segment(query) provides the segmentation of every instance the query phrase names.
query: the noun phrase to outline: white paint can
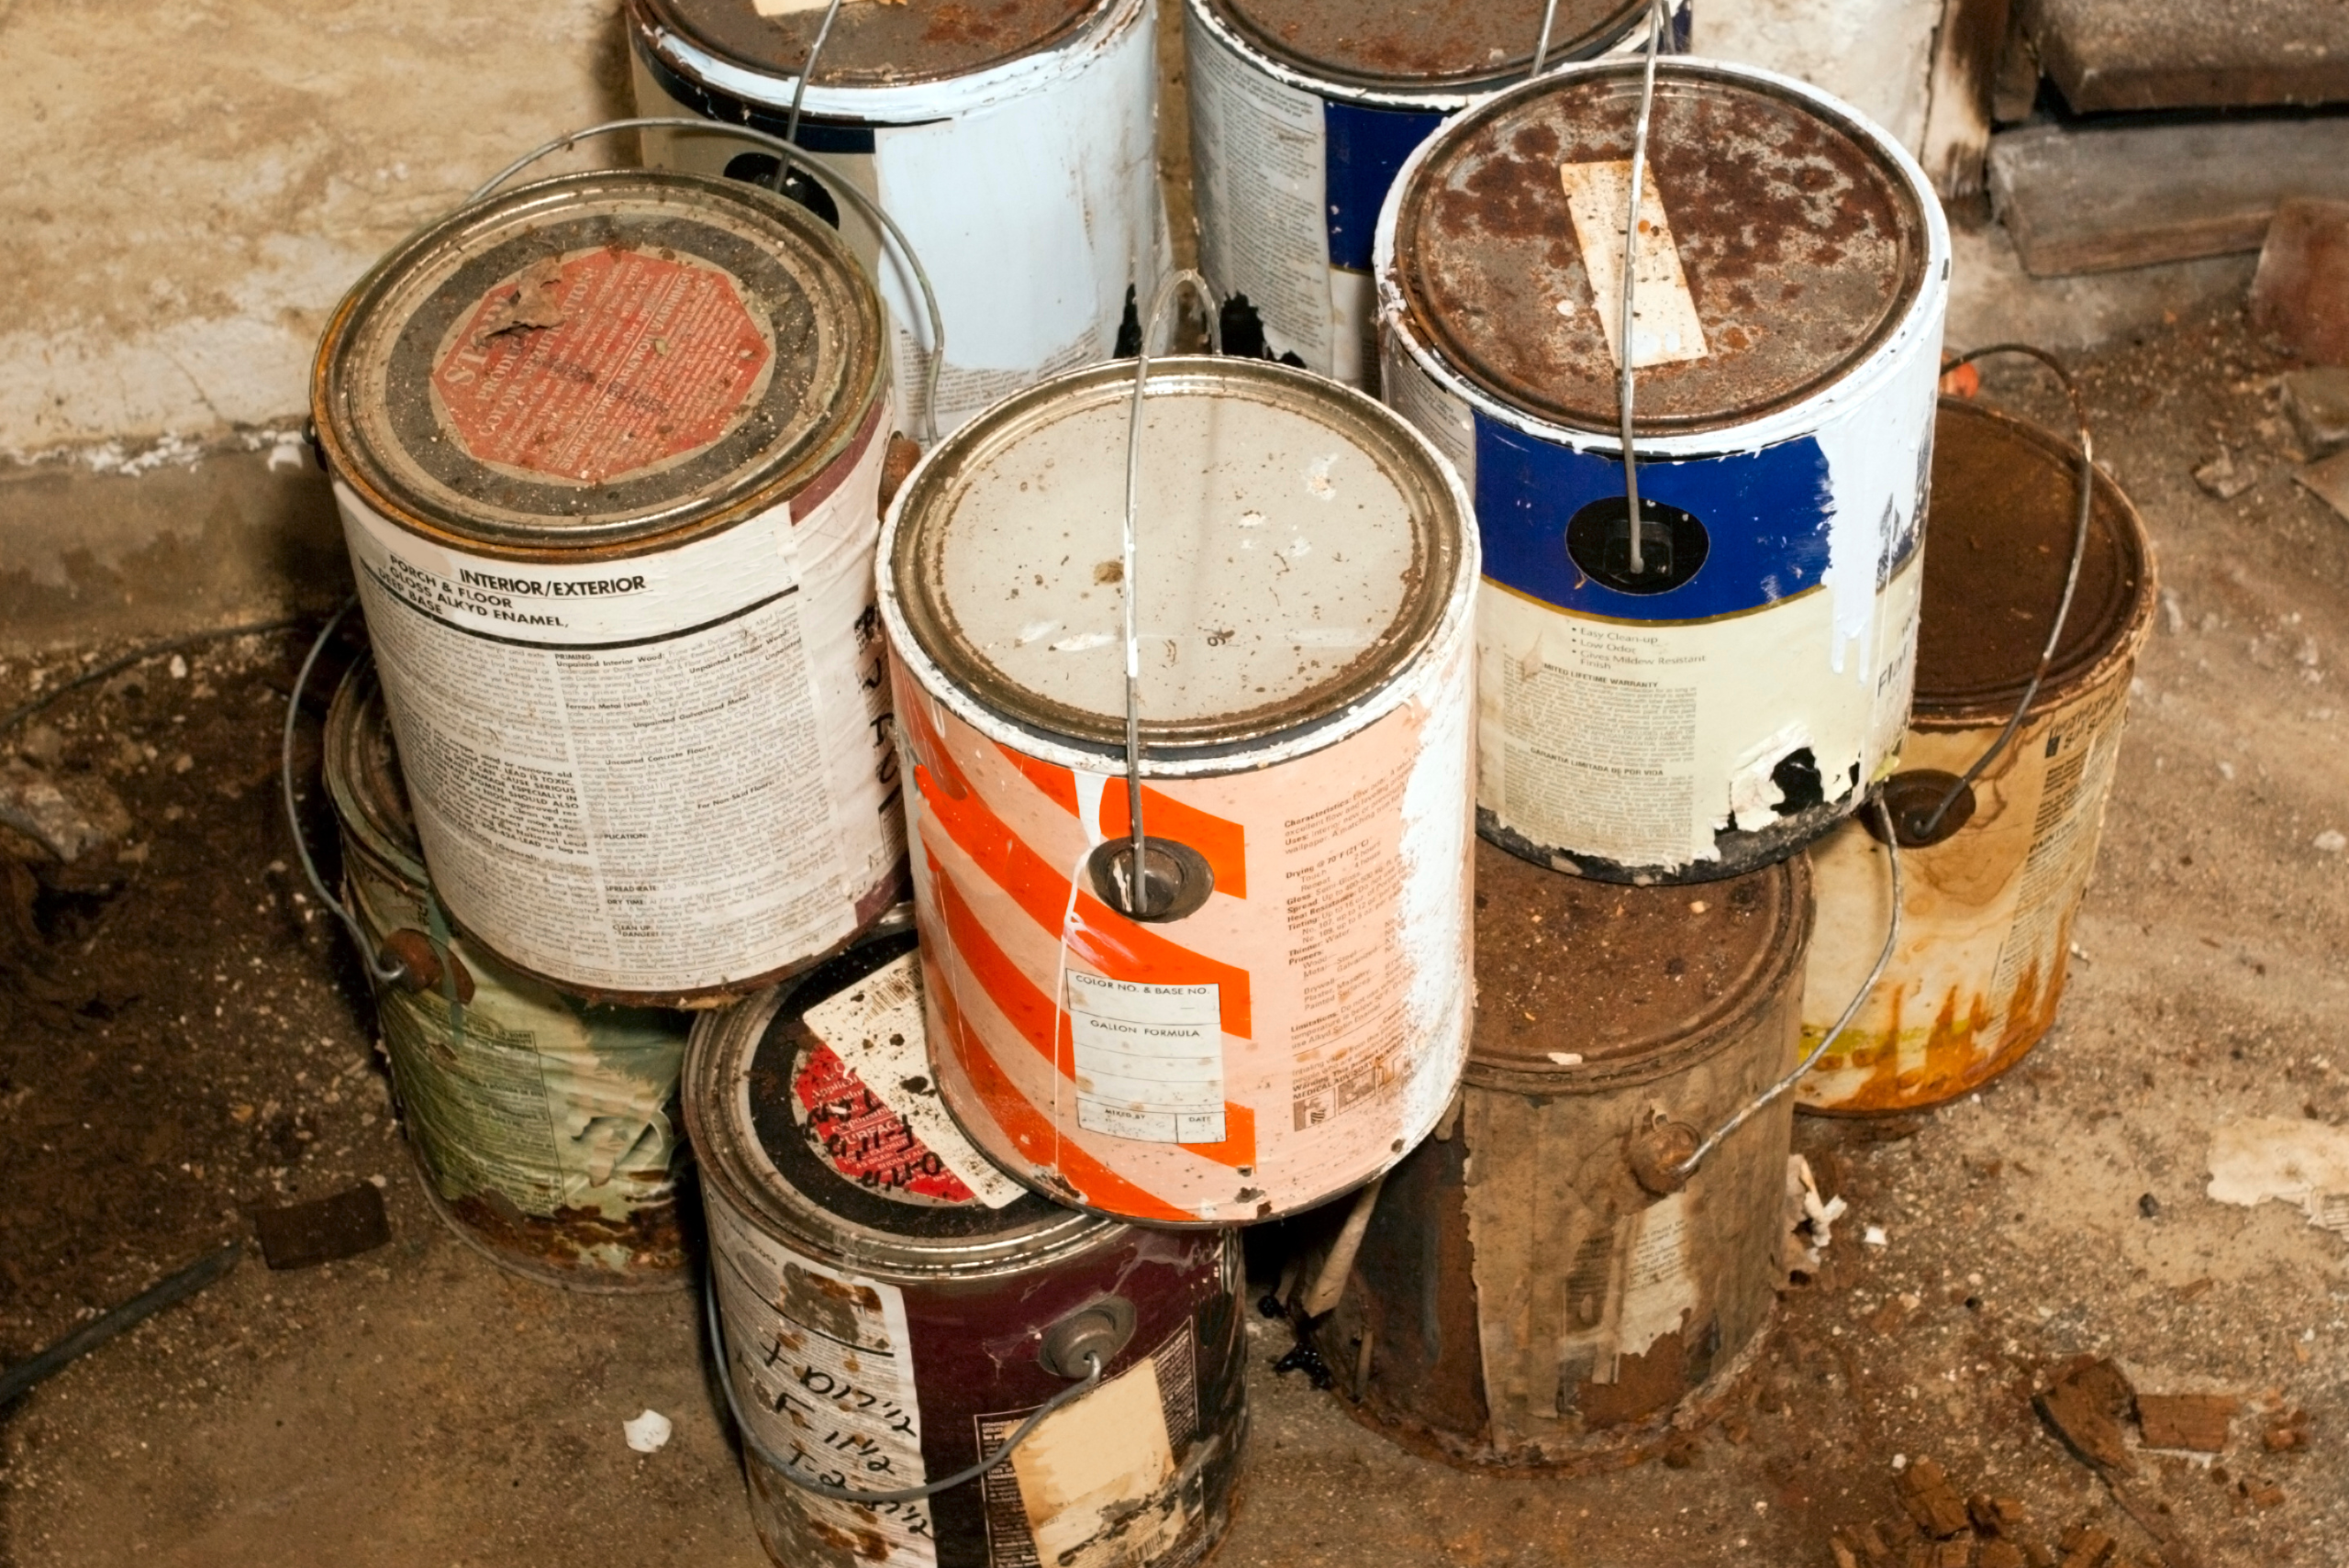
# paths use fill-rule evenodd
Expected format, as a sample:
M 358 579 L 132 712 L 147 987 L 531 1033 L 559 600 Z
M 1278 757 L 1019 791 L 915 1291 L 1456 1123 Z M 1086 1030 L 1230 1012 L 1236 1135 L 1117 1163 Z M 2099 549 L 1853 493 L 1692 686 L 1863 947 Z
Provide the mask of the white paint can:
M 1137 292 L 1145 300 L 1169 261 L 1155 163 L 1154 0 L 1011 0 L 990 7 L 848 0 L 839 13 L 805 91 L 797 143 L 880 203 L 929 269 L 945 326 L 947 361 L 940 370 L 936 430 L 947 432 L 994 403 L 1054 373 L 1110 357 Z M 627 8 L 636 101 L 642 114 L 690 116 L 786 135 L 798 79 L 825 12 L 822 5 L 744 4 L 744 0 L 630 0 Z M 811 190 L 808 196 L 880 276 L 892 320 L 889 355 L 907 430 L 920 430 L 930 342 L 918 289 L 863 217 Z M 725 137 L 662 129 L 642 133 L 647 163 L 761 180 L 775 174 L 774 154 Z
M 1871 784 L 1894 765 L 1909 706 L 1937 371 L 1951 261 L 1945 220 L 1914 159 L 1876 128 L 1814 88 L 1753 68 L 1684 59 L 1660 68 L 1641 216 L 1635 412 L 1644 550 L 1633 572 L 1617 392 L 1622 222 L 1642 72 L 1636 62 L 1579 64 L 1497 95 L 1449 123 L 1407 163 L 1381 216 L 1378 246 L 1386 395 L 1453 460 L 1475 495 L 1486 576 L 1480 608 L 1478 830 L 1505 849 L 1563 871 L 1634 883 L 1728 877 L 1794 852 L 1854 811 Z
M 1468 1040 L 1474 534 L 1457 477 L 1408 425 L 1361 394 L 1286 366 L 1217 357 L 1153 360 L 1142 421 L 1138 549 L 1141 801 L 1152 875 L 1174 892 L 1154 918 L 1129 918 L 1121 886 L 1132 855 L 1126 773 L 1121 526 L 1134 370 L 1119 363 L 1064 377 L 996 407 L 935 450 L 900 492 L 885 528 L 881 588 L 913 786 L 907 797 L 937 1077 L 950 1110 L 998 1164 L 1066 1203 L 1148 1224 L 1234 1224 L 1299 1210 L 1375 1177 L 1429 1131 L 1453 1097 Z
M 1224 310 L 1227 348 L 1262 352 L 1373 390 L 1377 372 L 1372 249 L 1379 210 L 1402 162 L 1442 121 L 1481 95 L 1524 79 L 1533 66 L 1545 0 L 1186 0 L 1187 83 L 1202 271 Z M 1563 0 L 1553 17 L 1548 64 L 1645 46 L 1647 0 Z M 1681 0 L 1663 47 L 1676 53 L 1688 47 L 1691 0 Z
M 328 326 L 314 377 L 314 407 L 432 881 L 454 924 L 512 967 L 592 999 L 691 1006 L 747 990 L 834 950 L 895 901 L 904 847 L 871 572 L 888 414 L 878 295 L 834 231 L 772 192 L 687 173 L 629 171 L 573 175 L 520 187 L 457 213 L 403 244 L 345 299 Z

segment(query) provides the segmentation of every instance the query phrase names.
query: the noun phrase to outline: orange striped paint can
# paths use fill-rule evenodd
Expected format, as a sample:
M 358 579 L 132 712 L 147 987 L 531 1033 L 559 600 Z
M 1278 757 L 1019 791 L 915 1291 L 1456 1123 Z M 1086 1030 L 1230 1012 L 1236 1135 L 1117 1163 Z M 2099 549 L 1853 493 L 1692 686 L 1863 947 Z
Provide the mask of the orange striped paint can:
M 1141 1223 L 1223 1225 L 1277 1218 L 1349 1190 L 1388 1168 L 1434 1126 L 1460 1081 L 1470 1025 L 1474 532 L 1465 495 L 1450 466 L 1400 418 L 1353 390 L 1267 362 L 1177 357 L 1152 362 L 1142 427 L 1138 597 L 1142 805 L 1155 876 L 1162 845 L 1180 888 L 1157 918 L 1130 919 L 1112 872 L 1128 835 L 1120 532 L 1133 370 L 1113 363 L 1063 376 L 996 406 L 933 450 L 899 495 L 882 538 L 880 601 L 893 651 L 934 1068 L 947 1108 L 995 1162 L 1062 1202 Z

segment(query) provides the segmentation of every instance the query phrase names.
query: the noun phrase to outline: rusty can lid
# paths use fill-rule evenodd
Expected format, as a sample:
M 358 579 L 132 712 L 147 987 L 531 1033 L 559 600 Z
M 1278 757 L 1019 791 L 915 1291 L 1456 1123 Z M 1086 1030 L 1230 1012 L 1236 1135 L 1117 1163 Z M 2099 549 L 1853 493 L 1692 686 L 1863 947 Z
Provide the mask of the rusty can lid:
M 2009 715 L 2035 671 L 2061 598 L 2076 535 L 2079 461 L 2076 446 L 2034 425 L 1961 399 L 1943 397 L 1936 422 L 1914 699 L 1919 720 Z M 2099 470 L 2078 586 L 2036 706 L 2060 701 L 2067 686 L 2148 630 L 2156 602 L 2150 539 L 2132 503 L 2110 476 Z
M 1435 640 L 1465 587 L 1473 550 L 1458 482 L 1400 417 L 1351 389 L 1267 361 L 1180 356 L 1153 361 L 1143 424 L 1139 539 L 1141 734 L 1152 762 L 1218 754 L 1275 735 L 1291 736 L 1362 713 Z M 1112 362 L 1055 379 L 994 407 L 942 442 L 901 491 L 885 535 L 885 609 L 952 687 L 992 713 L 1068 745 L 1122 752 L 1124 731 L 1122 532 L 1132 366 Z
M 852 442 L 885 383 L 879 296 L 837 234 L 794 202 L 744 183 L 661 170 L 573 173 L 511 190 L 455 213 L 392 252 L 339 306 L 323 340 L 313 381 L 314 418 L 332 472 L 386 517 L 463 546 L 536 551 L 619 546 L 735 521 L 793 495 Z
M 1542 28 L 1545 0 L 1197 0 L 1264 54 L 1307 75 L 1337 83 L 1372 88 L 1475 90 L 1523 76 L 1531 67 Z M 1646 0 L 1561 0 L 1553 21 L 1550 62 L 1582 59 L 1617 41 L 1643 19 Z
M 342 831 L 379 862 L 421 889 L 429 879 L 420 839 L 405 786 L 387 708 L 372 654 L 366 654 L 351 668 L 340 684 L 329 708 L 324 738 L 323 776 Z
M 973 74 L 1053 47 L 1125 0 L 845 0 L 835 21 L 809 84 L 829 88 L 909 85 Z M 638 27 L 672 32 L 726 61 L 771 77 L 796 78 L 827 9 L 821 0 L 630 0 Z
M 1775 78 L 1711 61 L 1669 61 L 1659 65 L 1647 161 L 1653 183 L 1642 214 L 1661 213 L 1687 288 L 1679 311 L 1668 282 L 1642 281 L 1663 320 L 1691 315 L 1702 336 L 1683 359 L 1641 365 L 1635 429 L 1656 436 L 1722 428 L 1795 405 L 1854 370 L 1901 325 L 1925 285 L 1933 231 L 1917 183 L 1883 135 L 1854 114 Z M 1498 95 L 1445 125 L 1396 197 L 1393 274 L 1415 328 L 1457 372 L 1500 402 L 1567 428 L 1614 432 L 1619 421 L 1618 370 L 1598 299 L 1617 299 L 1621 221 L 1603 194 L 1624 189 L 1619 170 L 1629 165 L 1642 79 L 1640 64 L 1611 61 L 1571 67 Z M 1606 234 L 1602 290 L 1594 295 L 1568 186 L 1590 206 L 1590 228 Z
M 904 921 L 885 921 L 883 931 L 780 988 L 707 1018 L 696 1027 L 685 1064 L 684 1102 L 688 1131 L 716 1195 L 809 1255 L 892 1275 L 963 1278 L 1026 1272 L 1104 1243 L 1125 1228 L 1119 1222 L 1072 1211 L 1013 1182 L 963 1137 L 946 1117 L 928 1068 L 916 934 Z
M 1480 997 L 1467 1075 L 1488 1086 L 1565 1092 L 1644 1079 L 1726 1042 L 1734 1028 L 1798 975 L 1811 922 L 1812 894 L 1807 862 L 1800 855 L 1731 880 L 1697 885 L 1637 886 L 1595 882 L 1525 862 L 1480 839 L 1475 846 L 1475 969 Z

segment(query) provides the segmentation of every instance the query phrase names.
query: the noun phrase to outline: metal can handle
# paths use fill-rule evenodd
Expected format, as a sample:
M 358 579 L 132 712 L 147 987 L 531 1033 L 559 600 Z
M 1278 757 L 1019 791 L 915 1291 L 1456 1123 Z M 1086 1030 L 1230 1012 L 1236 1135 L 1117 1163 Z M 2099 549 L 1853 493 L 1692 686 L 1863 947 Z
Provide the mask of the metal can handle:
M 905 232 L 876 200 L 826 168 L 818 159 L 785 139 L 745 126 L 686 117 L 640 117 L 601 122 L 545 143 L 512 161 L 470 195 L 463 205 L 469 206 L 484 200 L 520 171 L 587 138 L 630 130 L 664 129 L 720 135 L 754 142 L 777 155 L 782 161 L 819 181 L 835 196 L 844 196 L 894 244 L 919 285 L 930 331 L 922 413 L 925 446 L 937 441 L 936 402 L 946 339 L 942 313 L 930 278 Z

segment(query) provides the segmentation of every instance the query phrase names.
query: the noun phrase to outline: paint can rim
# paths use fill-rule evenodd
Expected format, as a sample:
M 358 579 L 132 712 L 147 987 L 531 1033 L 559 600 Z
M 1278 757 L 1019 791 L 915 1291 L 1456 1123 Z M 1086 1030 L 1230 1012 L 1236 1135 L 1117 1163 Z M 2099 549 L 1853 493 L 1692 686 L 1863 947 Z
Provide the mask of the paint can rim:
M 853 447 L 872 406 L 888 391 L 879 293 L 837 232 L 797 203 L 747 183 L 673 170 L 621 168 L 571 172 L 507 189 L 434 221 L 390 250 L 342 298 L 323 334 L 311 377 L 312 417 L 329 473 L 373 511 L 409 532 L 451 548 L 501 559 L 553 562 L 623 558 L 672 549 L 769 510 L 806 487 Z M 636 497 L 607 497 L 599 513 L 582 511 L 575 497 L 611 492 L 613 484 L 559 484 L 521 479 L 467 454 L 430 460 L 451 472 L 430 473 L 417 452 L 441 441 L 429 375 L 396 393 L 387 387 L 395 358 L 408 373 L 439 359 L 441 348 L 406 342 L 426 309 L 452 315 L 477 281 L 467 274 L 518 258 L 568 225 L 600 244 L 620 245 L 654 223 L 697 228 L 763 269 L 770 291 L 796 295 L 811 317 L 812 362 L 774 376 L 757 407 L 770 434 L 751 435 L 751 417 L 736 417 L 716 440 L 613 483 L 640 488 Z M 459 479 L 511 479 L 525 504 L 494 505 Z M 716 262 L 657 238 L 628 249 L 652 249 L 715 267 Z M 741 301 L 758 320 L 772 323 L 771 300 Z
M 1349 59 L 1333 47 L 1318 52 L 1284 39 L 1274 18 L 1254 14 L 1273 8 L 1243 0 L 1186 0 L 1186 7 L 1250 63 L 1287 84 L 1329 99 L 1375 106 L 1457 109 L 1475 97 L 1521 82 L 1531 69 L 1538 33 L 1539 5 L 1522 33 L 1522 48 L 1499 61 L 1452 71 L 1415 71 L 1406 67 L 1379 67 L 1359 53 Z M 1550 57 L 1558 61 L 1588 58 L 1615 47 L 1642 28 L 1648 0 L 1619 0 L 1609 12 L 1578 31 L 1554 35 Z M 1353 16 L 1367 7 L 1346 6 L 1335 7 Z M 1411 5 L 1395 4 L 1395 9 L 1412 10 Z M 1319 6 L 1330 7 L 1330 0 L 1316 0 Z
M 1876 177 L 1896 218 L 1897 279 L 1865 334 L 1812 366 L 1713 407 L 1685 414 L 1658 413 L 1651 367 L 1634 426 L 1642 451 L 1654 458 L 1720 455 L 1801 433 L 1823 420 L 1832 405 L 1869 392 L 1944 313 L 1951 251 L 1946 220 L 1921 169 L 1908 150 L 1854 108 L 1809 84 L 1754 66 L 1678 55 L 1658 62 L 1658 103 L 1733 94 L 1749 104 L 1765 104 L 1833 133 Z M 1381 210 L 1374 260 L 1382 318 L 1402 335 L 1405 349 L 1448 390 L 1530 434 L 1568 446 L 1620 450 L 1612 359 L 1602 350 L 1588 406 L 1564 400 L 1548 384 L 1506 374 L 1429 302 L 1419 258 L 1432 171 L 1477 135 L 1541 95 L 1603 83 L 1619 95 L 1636 93 L 1641 61 L 1603 60 L 1570 64 L 1486 96 L 1442 128 L 1406 160 Z

